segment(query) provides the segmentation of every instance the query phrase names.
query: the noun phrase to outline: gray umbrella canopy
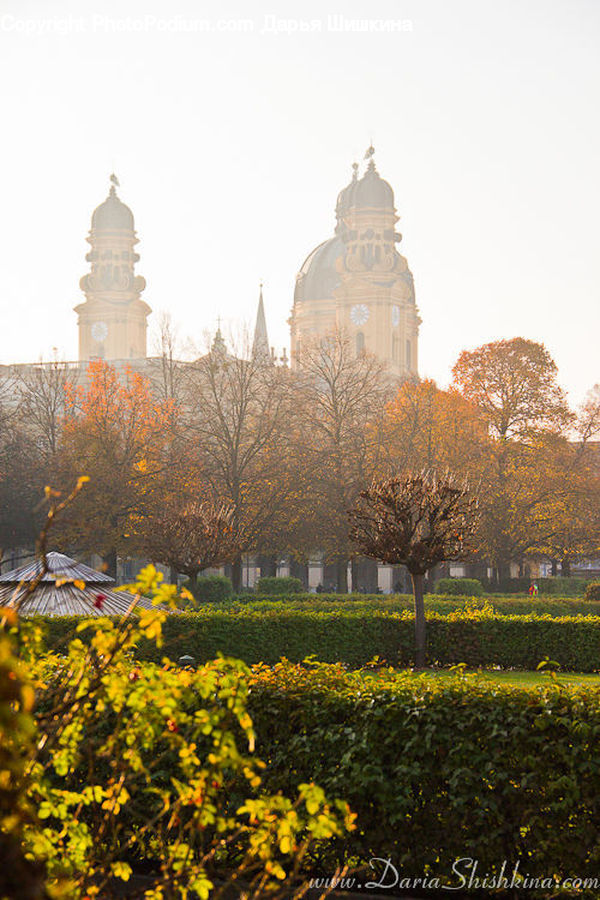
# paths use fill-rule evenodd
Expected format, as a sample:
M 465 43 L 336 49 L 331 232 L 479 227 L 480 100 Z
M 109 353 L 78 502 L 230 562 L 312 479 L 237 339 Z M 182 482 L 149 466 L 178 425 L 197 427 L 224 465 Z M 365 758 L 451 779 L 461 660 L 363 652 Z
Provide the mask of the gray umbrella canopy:
M 108 575 L 81 564 L 59 552 L 50 552 L 46 554 L 47 570 L 31 594 L 27 594 L 29 584 L 37 579 L 42 569 L 41 560 L 0 575 L 0 606 L 16 607 L 21 615 L 68 616 L 72 615 L 91 616 L 122 615 L 127 612 L 133 599 L 131 593 L 110 591 L 115 580 Z M 142 597 L 137 605 L 147 608 L 152 604 Z

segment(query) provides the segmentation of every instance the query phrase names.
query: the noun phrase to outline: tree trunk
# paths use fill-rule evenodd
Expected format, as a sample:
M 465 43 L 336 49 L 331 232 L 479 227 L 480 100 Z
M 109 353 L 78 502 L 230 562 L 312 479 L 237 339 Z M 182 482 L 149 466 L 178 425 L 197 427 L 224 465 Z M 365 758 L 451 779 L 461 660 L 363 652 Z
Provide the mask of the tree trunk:
M 242 587 L 242 558 L 239 554 L 232 563 L 232 585 L 234 594 L 240 594 Z
M 561 561 L 561 577 L 570 577 L 571 573 L 570 563 L 570 559 L 568 557 L 564 557 Z
M 106 574 L 117 580 L 117 555 L 116 550 L 112 550 L 104 555 L 103 559 L 105 567 Z
M 511 576 L 510 563 L 506 562 L 502 562 L 498 564 L 498 584 L 500 585 L 504 582 L 508 582 Z
M 277 573 L 277 557 L 273 555 L 261 555 L 259 557 L 260 577 L 275 577 Z
M 336 563 L 337 589 L 338 593 L 348 593 L 348 559 L 345 557 L 337 557 Z
M 426 625 L 424 603 L 424 579 L 422 574 L 418 573 L 411 573 L 413 588 L 415 612 L 415 662 L 417 670 L 425 668 L 426 656 Z
M 551 576 L 556 577 L 558 573 L 558 563 L 556 559 L 552 559 L 551 562 Z

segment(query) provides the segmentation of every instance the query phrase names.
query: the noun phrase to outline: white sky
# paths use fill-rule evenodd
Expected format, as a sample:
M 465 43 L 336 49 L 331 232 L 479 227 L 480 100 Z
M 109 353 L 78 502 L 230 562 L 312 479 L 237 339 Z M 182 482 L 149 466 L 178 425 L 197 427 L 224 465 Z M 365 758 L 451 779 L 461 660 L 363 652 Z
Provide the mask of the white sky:
M 378 170 L 393 185 L 404 239 L 400 247 L 413 271 L 421 315 L 420 370 L 445 385 L 459 351 L 496 338 L 520 335 L 545 342 L 575 403 L 600 378 L 599 327 L 600 4 L 595 0 L 392 0 L 226 4 L 187 0 L 53 3 L 0 0 L 0 82 L 2 117 L 0 231 L 1 363 L 50 357 L 54 346 L 63 358 L 77 358 L 75 305 L 83 299 L 77 280 L 88 270 L 84 258 L 92 209 L 105 198 L 113 166 L 121 182 L 120 197 L 134 210 L 141 258 L 137 271 L 149 281 L 144 297 L 156 311 L 169 310 L 183 334 L 199 341 L 220 313 L 226 325 L 254 319 L 260 278 L 265 280 L 265 301 L 271 344 L 286 345 L 295 276 L 308 251 L 333 233 L 335 197 L 373 139 Z M 360 34 L 328 30 L 328 17 L 341 11 L 348 17 L 412 21 L 412 31 Z M 321 32 L 262 33 L 266 16 L 275 12 L 279 19 L 321 20 Z M 184 31 L 199 21 L 251 19 L 252 30 L 241 33 Z M 47 33 L 24 34 L 27 26 Z

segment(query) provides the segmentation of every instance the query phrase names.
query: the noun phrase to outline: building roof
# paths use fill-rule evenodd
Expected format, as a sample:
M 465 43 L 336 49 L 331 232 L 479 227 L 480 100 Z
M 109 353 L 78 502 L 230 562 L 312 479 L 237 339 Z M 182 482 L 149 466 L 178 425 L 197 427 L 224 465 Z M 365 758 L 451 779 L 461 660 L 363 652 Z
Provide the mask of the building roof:
M 394 210 L 394 195 L 393 190 L 389 183 L 381 178 L 375 167 L 372 157 L 362 178 L 358 179 L 357 175 L 358 165 L 353 164 L 353 176 L 351 181 L 338 195 L 336 206 L 336 215 L 339 220 L 351 210 L 364 209 L 377 209 Z
M 380 177 L 375 167 L 374 161 L 371 159 L 364 175 L 356 184 L 355 190 L 350 200 L 350 205 L 355 208 L 379 208 L 394 210 L 394 193 L 389 183 Z
M 98 206 L 93 212 L 91 226 L 93 231 L 120 231 L 125 230 L 130 231 L 134 231 L 134 219 L 133 214 L 129 207 L 122 202 L 116 194 L 114 183 L 110 188 L 109 194 L 105 201 Z
M 340 275 L 336 267 L 337 259 L 343 257 L 345 250 L 345 245 L 341 237 L 335 236 L 317 246 L 305 260 L 298 275 L 295 300 L 312 299 L 326 299 L 332 297 L 335 289 L 340 283 Z
M 50 552 L 46 555 L 48 571 L 44 573 L 32 593 L 28 594 L 28 586 L 39 577 L 42 567 L 41 560 L 0 575 L 0 605 L 17 608 L 22 616 L 44 615 L 49 616 L 93 616 L 122 615 L 127 612 L 133 599 L 131 593 L 109 590 L 110 586 L 114 585 L 114 579 L 104 573 L 95 570 L 57 552 Z M 148 609 L 151 605 L 147 599 L 141 598 L 137 605 Z
M 41 580 L 45 582 L 55 582 L 57 578 L 69 578 L 75 580 L 81 580 L 91 584 L 99 583 L 106 584 L 114 584 L 114 579 L 105 573 L 91 568 L 82 564 L 63 554 L 53 551 L 46 553 L 46 562 L 47 570 Z M 18 584 L 22 581 L 30 582 L 36 579 L 42 570 L 42 560 L 37 558 L 34 562 L 0 575 L 0 583 L 5 582 Z
M 394 193 L 388 182 L 381 178 L 376 169 L 373 158 L 374 148 L 370 147 L 365 156 L 370 160 L 362 177 L 358 179 L 358 164 L 354 162 L 352 180 L 338 195 L 336 205 L 336 215 L 338 222 L 336 229 L 336 236 L 318 245 L 306 258 L 297 277 L 295 296 L 295 303 L 304 299 L 317 300 L 332 298 L 335 290 L 340 285 L 340 277 L 336 265 L 338 258 L 343 257 L 346 251 L 346 247 L 343 236 L 346 229 L 341 220 L 353 211 L 368 210 L 383 210 L 394 213 Z

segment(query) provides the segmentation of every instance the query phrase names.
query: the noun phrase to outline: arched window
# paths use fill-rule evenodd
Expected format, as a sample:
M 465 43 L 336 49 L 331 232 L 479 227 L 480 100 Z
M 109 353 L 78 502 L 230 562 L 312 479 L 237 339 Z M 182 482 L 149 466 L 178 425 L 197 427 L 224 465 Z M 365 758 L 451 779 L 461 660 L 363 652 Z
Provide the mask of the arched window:
M 356 353 L 357 357 L 361 355 L 364 351 L 365 347 L 365 342 L 364 333 L 358 332 L 356 335 Z
M 411 348 L 411 344 L 410 340 L 406 340 L 406 366 L 408 370 L 411 370 L 412 366 Z

